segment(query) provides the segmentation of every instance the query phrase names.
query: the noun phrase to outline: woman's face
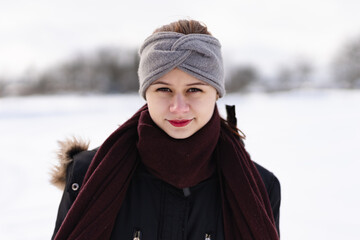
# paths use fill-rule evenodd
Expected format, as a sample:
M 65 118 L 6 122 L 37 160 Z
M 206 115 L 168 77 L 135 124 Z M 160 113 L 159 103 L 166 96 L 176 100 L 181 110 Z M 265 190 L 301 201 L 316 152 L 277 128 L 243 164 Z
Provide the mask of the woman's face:
M 146 99 L 150 115 L 153 121 L 164 131 L 170 136 L 176 139 L 183 139 L 188 138 L 204 126 L 211 118 L 213 114 L 216 101 L 218 99 L 218 95 L 216 89 L 210 85 L 179 69 L 177 67 L 154 82 L 146 91 Z

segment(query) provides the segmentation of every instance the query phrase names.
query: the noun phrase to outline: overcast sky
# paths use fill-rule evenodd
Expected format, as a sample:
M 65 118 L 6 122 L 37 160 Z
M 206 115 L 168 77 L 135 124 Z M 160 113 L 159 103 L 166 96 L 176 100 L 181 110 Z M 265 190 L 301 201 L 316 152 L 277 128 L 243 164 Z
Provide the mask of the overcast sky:
M 90 51 L 103 46 L 122 46 L 136 49 L 149 34 L 157 27 L 179 19 L 188 18 L 199 20 L 205 23 L 214 36 L 220 40 L 223 46 L 223 51 L 228 63 L 254 64 L 264 71 L 272 71 L 278 66 L 297 58 L 303 58 L 313 61 L 315 65 L 322 66 L 327 64 L 341 45 L 348 39 L 360 35 L 360 1 L 354 0 L 226 0 L 219 1 L 203 0 L 183 0 L 179 1 L 159 0 L 132 0 L 128 1 L 114 0 L 103 0 L 99 1 L 89 0 L 0 0 L 0 75 L 8 76 L 20 73 L 30 67 L 38 70 L 70 57 L 75 53 Z

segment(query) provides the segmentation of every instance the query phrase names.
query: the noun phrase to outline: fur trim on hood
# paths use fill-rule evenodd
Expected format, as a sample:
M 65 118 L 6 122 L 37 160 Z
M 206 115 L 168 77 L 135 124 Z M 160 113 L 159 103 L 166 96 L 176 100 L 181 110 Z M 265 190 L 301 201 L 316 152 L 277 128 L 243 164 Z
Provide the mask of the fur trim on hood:
M 57 155 L 59 162 L 59 164 L 55 166 L 52 170 L 51 174 L 51 178 L 50 182 L 57 187 L 62 190 L 65 188 L 67 169 L 68 165 L 73 161 L 74 154 L 75 155 L 80 152 L 88 150 L 89 146 L 89 142 L 75 137 L 71 137 L 73 138 L 68 138 L 63 141 L 58 141 L 59 147 L 61 148 L 57 151 Z

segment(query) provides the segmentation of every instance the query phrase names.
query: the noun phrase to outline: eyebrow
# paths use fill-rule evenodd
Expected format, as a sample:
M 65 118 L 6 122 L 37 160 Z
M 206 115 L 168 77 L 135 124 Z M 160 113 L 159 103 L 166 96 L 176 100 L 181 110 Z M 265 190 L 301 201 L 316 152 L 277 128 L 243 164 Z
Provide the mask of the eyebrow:
M 196 83 L 192 83 L 185 85 L 187 86 L 202 85 L 206 86 L 210 85 L 202 82 L 194 82 Z M 155 82 L 151 85 L 161 84 L 169 86 L 171 86 L 171 84 L 165 82 L 159 81 Z

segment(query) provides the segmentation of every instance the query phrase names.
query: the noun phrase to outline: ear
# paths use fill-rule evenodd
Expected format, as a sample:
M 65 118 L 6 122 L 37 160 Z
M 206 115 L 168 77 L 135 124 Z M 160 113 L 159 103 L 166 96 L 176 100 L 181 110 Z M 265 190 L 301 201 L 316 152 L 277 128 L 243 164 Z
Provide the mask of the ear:
M 219 98 L 219 94 L 217 92 L 216 97 L 216 102 Z

